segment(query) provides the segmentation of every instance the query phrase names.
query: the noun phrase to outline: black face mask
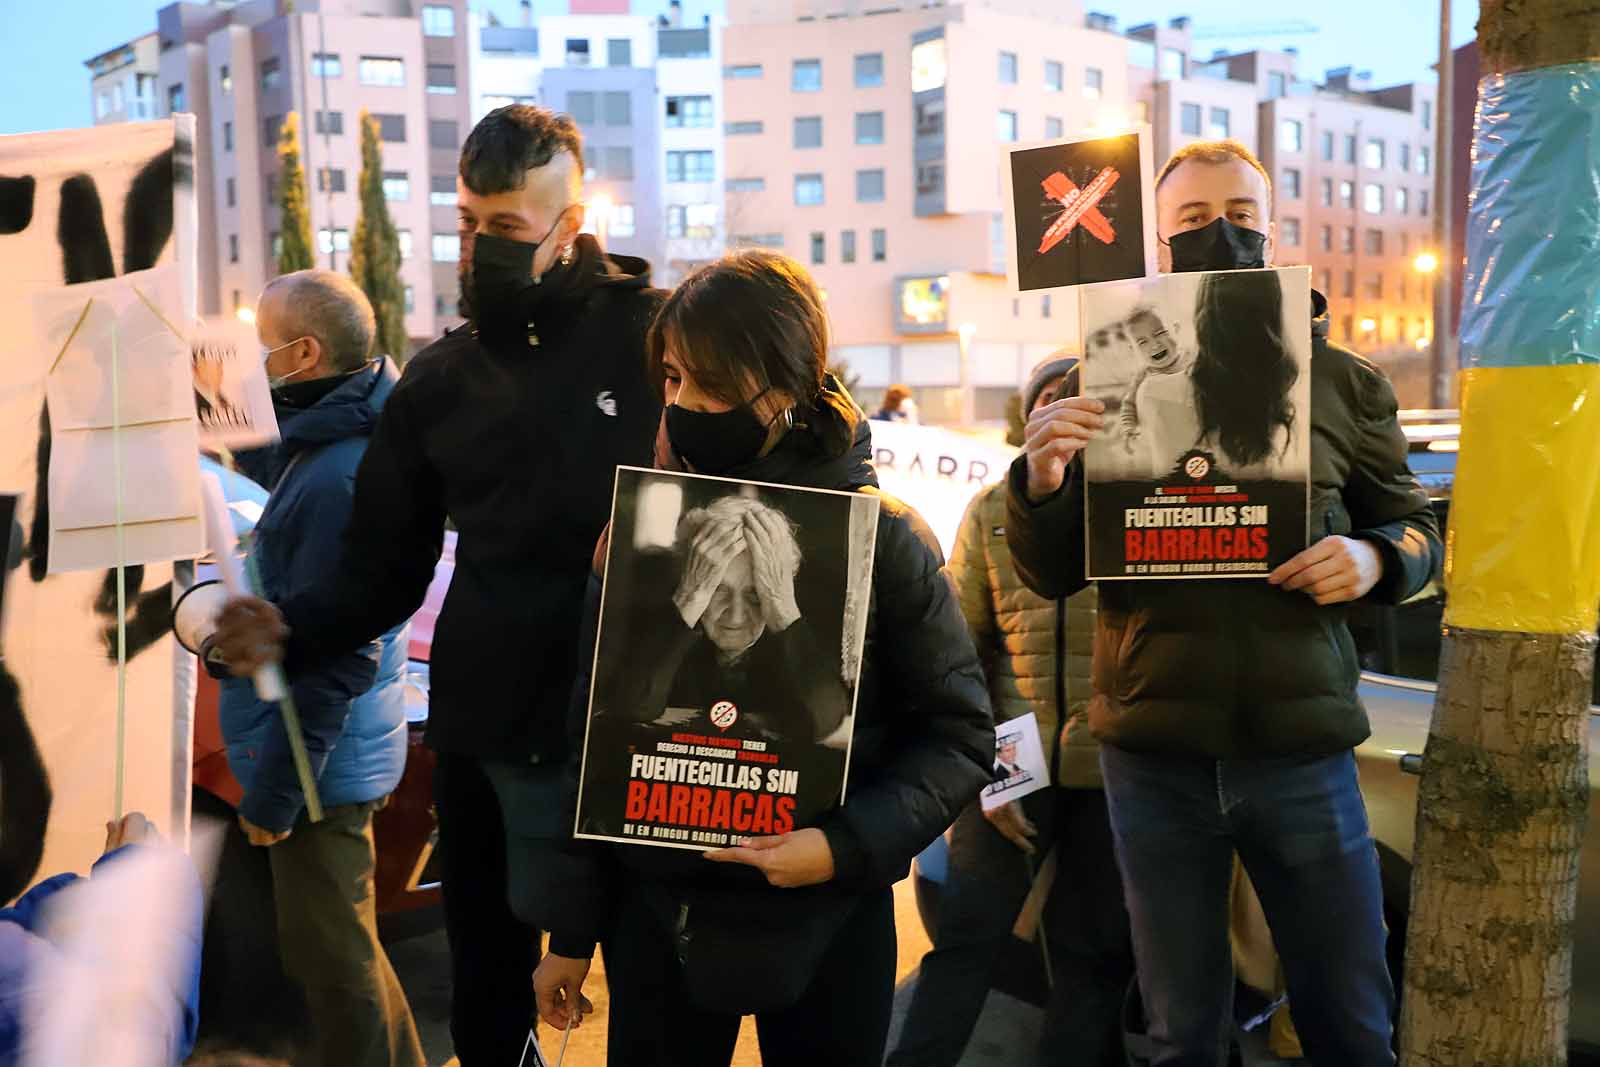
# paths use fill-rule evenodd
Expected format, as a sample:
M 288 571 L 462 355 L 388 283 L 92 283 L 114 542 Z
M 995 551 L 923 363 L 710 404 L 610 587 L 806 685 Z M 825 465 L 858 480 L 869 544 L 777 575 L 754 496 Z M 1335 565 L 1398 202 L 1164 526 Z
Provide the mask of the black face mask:
M 524 297 L 542 283 L 533 277 L 533 264 L 538 249 L 548 240 L 566 214 L 563 210 L 540 241 L 527 242 L 486 234 L 474 235 L 470 270 L 463 273 L 461 280 L 462 314 L 478 324 L 501 317 L 521 318 Z
M 665 408 L 666 433 L 673 450 L 697 472 L 716 475 L 738 470 L 758 458 L 767 440 L 769 424 L 764 425 L 752 408 L 753 401 L 725 412 L 713 413 L 695 411 L 673 404 Z
M 1204 227 L 1175 234 L 1169 242 L 1173 273 L 1264 268 L 1265 233 L 1236 225 L 1225 218 L 1219 217 Z

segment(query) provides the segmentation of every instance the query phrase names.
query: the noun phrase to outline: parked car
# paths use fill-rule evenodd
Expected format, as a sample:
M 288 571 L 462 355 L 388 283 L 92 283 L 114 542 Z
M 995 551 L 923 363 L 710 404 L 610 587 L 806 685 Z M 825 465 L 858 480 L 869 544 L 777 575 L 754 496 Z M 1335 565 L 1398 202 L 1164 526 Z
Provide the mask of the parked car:
M 1380 855 L 1384 884 L 1385 910 L 1391 930 L 1390 945 L 1391 965 L 1398 979 L 1404 955 L 1414 849 L 1417 788 L 1436 690 L 1445 590 L 1438 579 L 1418 595 L 1394 608 L 1361 603 L 1352 610 L 1351 624 L 1362 662 L 1360 693 L 1372 723 L 1372 736 L 1357 749 L 1362 788 Z M 1571 1038 L 1575 1062 L 1600 1060 L 1600 836 L 1587 835 L 1581 855 L 1571 1011 Z M 1427 488 L 1442 527 L 1447 523 L 1459 436 L 1459 418 L 1454 411 L 1401 413 L 1411 448 L 1411 466 Z M 1600 707 L 1590 707 L 1590 824 L 1600 821 L 1600 715 Z M 1599 685 L 1592 702 L 1600 706 Z

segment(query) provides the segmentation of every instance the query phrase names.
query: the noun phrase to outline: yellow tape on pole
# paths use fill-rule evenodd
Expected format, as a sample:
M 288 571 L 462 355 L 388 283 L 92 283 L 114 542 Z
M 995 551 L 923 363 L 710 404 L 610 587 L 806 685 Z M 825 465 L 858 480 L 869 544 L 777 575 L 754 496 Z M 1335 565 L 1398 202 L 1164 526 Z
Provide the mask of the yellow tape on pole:
M 1462 372 L 1462 432 L 1446 547 L 1447 625 L 1477 629 L 1539 633 L 1576 633 L 1594 630 L 1600 601 L 1600 495 L 1593 472 L 1600 468 L 1600 364 L 1570 364 L 1557 366 L 1477 367 Z

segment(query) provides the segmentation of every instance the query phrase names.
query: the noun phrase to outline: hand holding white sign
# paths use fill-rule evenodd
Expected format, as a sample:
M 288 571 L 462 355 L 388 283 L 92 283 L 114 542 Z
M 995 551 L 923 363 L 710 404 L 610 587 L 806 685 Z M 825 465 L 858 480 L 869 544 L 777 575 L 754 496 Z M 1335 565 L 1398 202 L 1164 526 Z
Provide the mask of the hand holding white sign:
M 1024 450 L 1027 460 L 1028 480 L 1027 495 L 1036 504 L 1058 491 L 1065 480 L 1066 466 L 1103 426 L 1104 403 L 1087 397 L 1075 396 L 1055 401 L 1034 411 L 1027 421 Z

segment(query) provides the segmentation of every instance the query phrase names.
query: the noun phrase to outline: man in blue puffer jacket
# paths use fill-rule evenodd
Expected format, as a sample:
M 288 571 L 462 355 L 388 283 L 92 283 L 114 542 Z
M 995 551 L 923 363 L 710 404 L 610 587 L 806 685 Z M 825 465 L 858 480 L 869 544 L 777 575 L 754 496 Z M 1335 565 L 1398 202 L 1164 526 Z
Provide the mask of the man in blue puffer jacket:
M 409 631 L 404 624 L 352 653 L 334 658 L 290 679 L 325 818 L 309 822 L 279 707 L 259 700 L 249 679 L 223 679 L 219 714 L 230 767 L 245 790 L 238 817 L 253 845 L 269 846 L 279 935 L 285 969 L 306 988 L 315 1027 L 315 1062 L 323 1067 L 423 1067 L 423 1056 L 406 998 L 377 937 L 373 881 L 375 862 L 372 819 L 401 778 L 408 748 L 403 689 Z M 351 509 L 355 475 L 381 410 L 399 376 L 388 357 L 371 358 L 376 320 L 365 295 L 346 275 L 309 269 L 277 278 L 260 295 L 257 322 L 281 433 L 281 444 L 240 455 L 240 469 L 271 491 L 251 547 L 267 597 L 280 601 L 318 583 L 338 558 Z

